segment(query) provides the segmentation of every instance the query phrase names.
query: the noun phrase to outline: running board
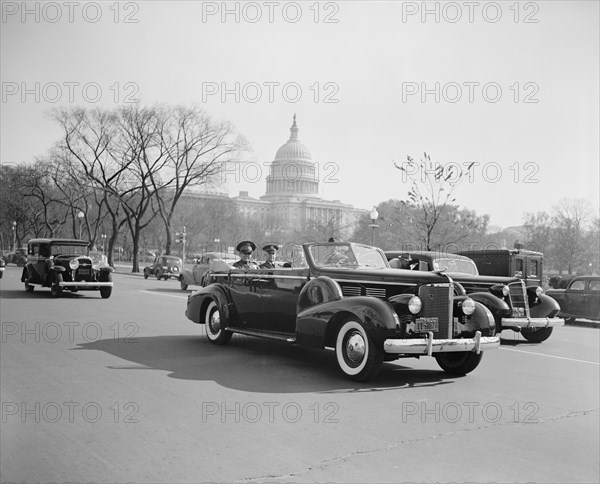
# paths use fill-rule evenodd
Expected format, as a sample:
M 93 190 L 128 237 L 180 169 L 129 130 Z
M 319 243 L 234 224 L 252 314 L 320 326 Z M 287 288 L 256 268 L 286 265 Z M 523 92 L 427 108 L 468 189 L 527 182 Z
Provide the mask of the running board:
M 225 329 L 232 332 L 250 336 L 268 339 L 288 342 L 289 343 L 294 343 L 296 342 L 295 338 L 288 333 L 278 332 L 270 332 L 248 329 L 233 328 L 229 327 Z

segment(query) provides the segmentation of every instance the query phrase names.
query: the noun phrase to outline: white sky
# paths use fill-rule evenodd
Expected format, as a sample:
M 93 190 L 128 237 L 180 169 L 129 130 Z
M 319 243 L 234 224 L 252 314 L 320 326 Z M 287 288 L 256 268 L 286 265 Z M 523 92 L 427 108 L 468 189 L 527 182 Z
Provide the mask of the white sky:
M 127 99 L 146 103 L 201 104 L 214 118 L 232 121 L 254 148 L 249 158 L 262 167 L 262 176 L 248 169 L 246 176 L 258 180 L 229 185 L 231 196 L 244 189 L 257 198 L 265 193 L 266 162 L 272 161 L 279 146 L 288 139 L 292 116 L 296 112 L 301 141 L 308 146 L 321 174 L 321 197 L 368 209 L 382 201 L 406 196 L 407 185 L 393 165 L 411 155 L 418 160 L 425 151 L 438 163 L 477 163 L 471 178 L 455 191 L 460 206 L 491 214 L 491 225 L 521 225 L 523 212 L 549 211 L 560 198 L 584 198 L 599 207 L 599 97 L 600 71 L 599 5 L 598 1 L 478 2 L 401 2 L 397 1 L 279 2 L 53 2 L 2 2 L 1 26 L 1 163 L 29 163 L 56 143 L 61 133 L 46 113 L 55 106 L 113 107 Z M 258 101 L 255 86 L 261 86 L 262 96 Z M 422 87 L 431 90 L 422 100 Z M 223 19 L 224 4 L 231 10 Z M 232 91 L 222 98 L 222 87 Z M 456 101 L 458 85 L 463 96 Z M 239 99 L 233 93 L 238 82 Z M 435 100 L 436 82 L 440 99 Z

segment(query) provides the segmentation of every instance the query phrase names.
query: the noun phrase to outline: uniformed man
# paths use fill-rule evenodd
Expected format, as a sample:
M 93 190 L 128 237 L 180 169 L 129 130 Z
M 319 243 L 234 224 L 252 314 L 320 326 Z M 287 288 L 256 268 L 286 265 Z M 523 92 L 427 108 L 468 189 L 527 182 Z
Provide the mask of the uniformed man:
M 239 252 L 240 260 L 234 263 L 233 267 L 237 268 L 248 269 L 257 269 L 258 265 L 256 262 L 251 260 L 252 254 L 256 249 L 256 245 L 250 241 L 242 241 L 237 245 L 236 250 Z
M 278 246 L 274 244 L 268 244 L 261 249 L 267 254 L 265 262 L 258 267 L 265 269 L 272 269 L 276 268 L 275 261 L 277 253 Z

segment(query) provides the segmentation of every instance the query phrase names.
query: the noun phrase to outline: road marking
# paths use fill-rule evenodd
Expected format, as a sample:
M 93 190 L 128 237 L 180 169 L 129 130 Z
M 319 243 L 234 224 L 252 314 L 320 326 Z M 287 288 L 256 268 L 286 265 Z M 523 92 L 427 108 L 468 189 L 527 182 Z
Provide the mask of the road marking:
M 584 363 L 592 364 L 596 365 L 600 365 L 600 363 L 598 362 L 583 360 L 572 358 L 559 356 L 533 352 L 526 351 L 500 347 L 499 349 L 510 351 L 518 352 L 535 355 L 539 356 L 543 356 L 547 357 L 567 360 Z
M 164 294 L 159 292 L 148 290 L 140 290 L 140 292 L 145 292 L 154 295 L 158 295 L 172 297 L 183 299 L 187 299 L 187 294 L 186 296 L 182 296 L 171 294 Z

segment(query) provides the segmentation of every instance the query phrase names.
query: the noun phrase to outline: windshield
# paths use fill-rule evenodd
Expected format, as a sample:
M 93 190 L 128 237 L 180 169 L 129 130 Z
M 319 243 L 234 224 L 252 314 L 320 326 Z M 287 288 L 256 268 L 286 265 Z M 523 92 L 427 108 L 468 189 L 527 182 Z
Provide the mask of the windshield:
M 478 275 L 478 271 L 476 265 L 472 260 L 466 259 L 444 258 L 438 258 L 433 261 L 433 271 L 440 271 L 460 273 L 474 275 Z
M 61 244 L 51 244 L 51 255 L 57 256 L 58 255 L 67 255 L 71 256 L 78 255 L 88 255 L 89 251 L 87 245 Z
M 333 266 L 354 268 L 359 267 L 379 268 L 379 269 L 388 267 L 385 259 L 381 253 L 375 248 L 368 246 L 356 244 L 344 244 L 328 243 L 326 244 L 314 244 L 309 247 L 311 257 L 317 267 Z

